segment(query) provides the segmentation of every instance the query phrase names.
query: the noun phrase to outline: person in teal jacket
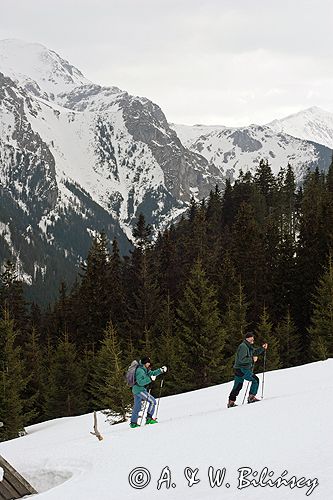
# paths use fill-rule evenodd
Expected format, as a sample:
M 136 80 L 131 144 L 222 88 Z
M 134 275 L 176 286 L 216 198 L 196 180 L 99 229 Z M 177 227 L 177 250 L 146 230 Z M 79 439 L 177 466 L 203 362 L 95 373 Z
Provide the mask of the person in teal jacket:
M 146 388 L 150 383 L 156 379 L 156 377 L 167 371 L 167 367 L 165 366 L 155 370 L 151 370 L 151 359 L 147 356 L 143 356 L 135 373 L 135 384 L 132 388 L 132 392 L 134 397 L 134 404 L 132 412 L 130 427 L 132 428 L 139 427 L 137 422 L 139 413 L 141 409 L 142 401 L 147 401 L 149 405 L 146 420 L 146 424 L 154 424 L 158 422 L 153 417 L 155 411 L 156 403 L 155 398 L 149 393 Z
M 229 400 L 227 406 L 230 407 L 236 406 L 235 403 L 237 397 L 243 385 L 244 380 L 252 381 L 248 398 L 248 403 L 251 403 L 259 401 L 256 397 L 259 385 L 259 378 L 253 374 L 253 367 L 260 354 L 264 353 L 269 344 L 265 343 L 259 348 L 253 348 L 254 340 L 254 335 L 252 332 L 248 332 L 245 337 L 244 341 L 239 346 L 236 353 L 234 367 L 235 373 L 234 386 L 229 396 Z

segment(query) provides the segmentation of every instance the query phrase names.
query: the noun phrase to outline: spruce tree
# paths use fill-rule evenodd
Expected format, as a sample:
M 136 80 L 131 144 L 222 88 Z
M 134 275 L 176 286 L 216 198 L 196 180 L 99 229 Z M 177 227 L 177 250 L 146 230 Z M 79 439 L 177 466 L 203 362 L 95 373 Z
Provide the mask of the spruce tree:
M 155 262 L 156 270 L 156 274 L 162 296 L 169 294 L 172 299 L 175 300 L 177 296 L 179 275 L 181 274 L 181 267 L 179 264 L 179 254 L 177 257 L 177 244 L 176 239 L 175 228 L 172 224 L 170 228 L 165 230 L 159 237 L 154 248 L 154 254 L 153 261 Z
M 6 308 L 10 317 L 14 322 L 13 326 L 16 332 L 16 343 L 19 345 L 24 342 L 27 329 L 28 321 L 27 304 L 24 296 L 23 287 L 23 282 L 18 277 L 14 263 L 8 260 L 4 265 L 4 269 L 0 276 L 0 308 Z
M 110 261 L 108 279 L 108 292 L 111 298 L 110 303 L 110 316 L 113 320 L 114 324 L 118 326 L 122 325 L 126 320 L 126 293 L 124 288 L 123 265 L 122 259 L 121 259 L 118 241 L 114 238 L 112 245 L 112 252 L 110 257 Z
M 281 237 L 278 221 L 275 217 L 271 216 L 266 218 L 265 225 L 265 233 L 263 238 L 264 250 L 264 261 L 262 271 L 264 277 L 263 284 L 263 294 L 265 303 L 270 309 L 272 311 L 275 304 L 275 294 L 279 285 L 278 284 L 279 256 L 279 252 Z
M 264 342 L 268 343 L 268 348 L 266 354 L 266 370 L 268 371 L 278 369 L 281 367 L 279 341 L 273 331 L 273 326 L 270 320 L 268 312 L 266 307 L 264 307 L 258 324 L 255 332 L 257 341 L 261 346 Z M 259 358 L 261 366 L 262 360 Z
M 295 237 L 297 224 L 297 211 L 296 186 L 295 175 L 292 168 L 288 162 L 288 164 L 282 188 L 283 218 L 283 233 L 289 235 L 294 241 Z
M 225 187 L 222 200 L 222 207 L 221 220 L 222 228 L 225 229 L 228 225 L 230 228 L 234 221 L 235 213 L 235 206 L 233 194 L 233 190 L 230 179 L 226 179 Z
M 177 313 L 178 317 L 177 326 L 177 332 L 182 344 L 181 353 L 190 373 L 184 375 L 190 389 L 202 388 L 220 382 L 223 370 L 223 349 L 225 341 L 225 332 L 222 327 L 218 307 L 217 294 L 215 289 L 208 281 L 199 258 L 194 264 L 184 291 L 184 295 L 178 306 Z
M 235 267 L 230 251 L 225 251 L 221 256 L 213 270 L 215 273 L 215 281 L 211 280 L 214 284 L 215 282 L 218 291 L 219 307 L 222 314 L 226 313 L 227 306 L 229 303 L 232 296 L 238 293 L 238 285 L 240 280 L 237 279 L 237 275 Z
M 86 405 L 84 398 L 83 385 L 84 379 L 80 362 L 79 362 L 75 345 L 69 341 L 67 332 L 59 342 L 56 349 L 53 353 L 48 380 L 48 386 L 46 394 L 46 417 L 53 418 L 78 415 L 85 411 Z
M 281 320 L 281 311 L 284 311 L 290 308 L 291 312 L 294 312 L 296 296 L 295 288 L 296 268 L 296 260 L 295 256 L 296 248 L 295 241 L 292 235 L 286 233 L 283 237 L 276 250 L 276 264 L 274 276 L 268 277 L 266 278 L 273 281 L 271 285 L 273 296 L 273 302 L 270 307 L 274 321 L 278 321 Z
M 264 298 L 265 287 L 263 270 L 264 268 L 264 248 L 261 230 L 259 225 L 256 221 L 253 207 L 246 203 L 242 203 L 237 216 L 235 224 L 233 225 L 231 254 L 237 272 L 241 277 L 242 282 L 246 296 L 251 304 L 249 319 L 253 321 L 258 315 Z
M 24 403 L 23 394 L 26 384 L 26 380 L 23 374 L 23 366 L 20 357 L 20 348 L 15 345 L 15 336 L 13 320 L 10 320 L 8 309 L 3 309 L 3 315 L 0 319 L 0 420 L 4 425 L 0 429 L 0 442 L 18 437 L 23 430 L 26 422 L 24 412 Z
M 247 315 L 248 305 L 241 282 L 239 280 L 238 288 L 230 298 L 228 303 L 226 312 L 223 319 L 223 324 L 226 334 L 225 356 L 226 360 L 225 380 L 230 380 L 233 376 L 234 373 L 233 366 L 235 358 L 235 353 L 239 344 L 243 341 L 248 326 Z
M 94 402 L 94 395 L 91 391 L 91 386 L 95 368 L 96 358 L 98 346 L 96 346 L 96 349 L 90 349 L 89 346 L 85 346 L 83 353 L 81 355 L 81 368 L 83 376 L 83 398 L 85 402 L 86 406 L 86 412 L 93 412 L 96 408 Z
M 174 306 L 168 294 L 166 298 L 161 305 L 161 310 L 157 320 L 154 338 L 153 356 L 154 364 L 157 366 L 167 365 L 168 371 L 164 378 L 163 391 L 164 395 L 180 393 L 187 388 L 183 381 L 183 375 L 187 370 L 186 365 L 181 355 L 181 347 L 179 339 L 175 333 L 175 319 Z
M 301 340 L 300 336 L 297 331 L 295 324 L 291 316 L 289 308 L 284 318 L 279 322 L 276 328 L 276 336 L 279 341 L 280 351 L 280 357 L 282 364 L 284 368 L 296 366 L 301 362 L 300 356 L 301 348 Z
M 110 320 L 104 332 L 104 337 L 96 359 L 95 373 L 93 379 L 92 390 L 96 407 L 102 410 L 112 422 L 122 422 L 126 421 L 127 415 L 132 403 L 132 394 L 130 389 L 126 384 L 124 377 L 126 367 L 123 361 L 123 357 L 116 329 Z
M 325 184 L 325 176 L 317 169 L 313 172 L 309 172 L 304 182 L 301 206 L 301 212 L 298 243 L 297 248 L 295 296 L 296 313 L 295 319 L 300 332 L 304 334 L 304 344 L 303 358 L 306 362 L 309 345 L 306 341 L 305 333 L 310 323 L 310 319 L 313 309 L 312 298 L 315 291 L 315 287 L 323 273 L 324 269 L 329 253 L 329 242 L 327 222 L 327 217 L 329 202 L 329 198 Z
M 44 400 L 45 390 L 45 370 L 43 364 L 44 353 L 40 343 L 40 336 L 35 327 L 32 328 L 27 337 L 27 340 L 23 347 L 22 357 L 25 373 L 29 373 L 29 376 L 24 393 L 25 400 L 28 402 L 28 409 L 30 406 L 30 419 L 26 422 L 30 424 L 33 423 L 40 422 L 44 416 L 45 398 Z
M 112 296 L 109 292 L 108 285 L 108 278 L 110 270 L 110 257 L 108 248 L 108 244 L 105 233 L 101 233 L 94 241 L 88 255 L 86 264 L 84 267 L 84 272 L 78 293 L 76 299 L 76 309 L 77 333 L 76 340 L 82 346 L 87 345 L 91 348 L 100 341 L 103 335 L 103 331 L 110 317 L 110 313 Z
M 330 255 L 326 271 L 321 278 L 317 287 L 313 302 L 314 309 L 309 330 L 310 338 L 310 355 L 312 360 L 322 360 L 333 356 L 333 262 L 332 255 Z
M 261 159 L 259 165 L 255 173 L 255 182 L 259 188 L 260 192 L 264 196 L 266 203 L 267 209 L 273 206 L 274 202 L 274 197 L 276 193 L 276 181 L 271 169 L 270 165 L 268 164 L 268 160 Z
M 129 273 L 128 282 L 130 289 L 128 310 L 129 330 L 128 340 L 136 341 L 140 348 L 148 347 L 156 319 L 160 304 L 160 294 L 159 287 L 152 269 L 149 250 L 151 229 L 149 225 L 145 225 L 144 215 L 140 215 L 137 226 L 133 233 L 135 236 L 137 245 L 132 253 L 130 266 L 128 270 Z

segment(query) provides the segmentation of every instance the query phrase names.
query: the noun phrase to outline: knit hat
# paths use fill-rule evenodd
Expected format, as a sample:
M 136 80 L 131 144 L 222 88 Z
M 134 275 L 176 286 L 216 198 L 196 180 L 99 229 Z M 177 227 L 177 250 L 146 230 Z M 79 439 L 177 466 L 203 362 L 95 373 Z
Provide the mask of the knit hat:
M 249 332 L 245 335 L 245 339 L 247 339 L 253 337 L 254 337 L 254 333 L 253 332 Z
M 141 362 L 144 366 L 146 363 L 150 363 L 151 365 L 151 360 L 149 356 L 144 356 L 141 358 Z

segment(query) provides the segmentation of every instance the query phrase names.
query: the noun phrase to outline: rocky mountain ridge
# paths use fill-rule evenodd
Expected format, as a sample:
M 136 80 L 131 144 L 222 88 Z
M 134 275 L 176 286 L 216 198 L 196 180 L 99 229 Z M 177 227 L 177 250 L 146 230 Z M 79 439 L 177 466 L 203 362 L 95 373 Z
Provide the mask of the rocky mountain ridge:
M 300 180 L 307 168 L 329 165 L 330 150 L 321 145 L 294 138 L 265 126 L 255 126 L 242 129 L 234 129 L 197 126 L 196 131 L 169 125 L 161 108 L 147 98 L 133 96 L 115 86 L 105 87 L 92 83 L 75 66 L 40 44 L 30 44 L 13 40 L 0 41 L 0 244 L 0 261 L 10 258 L 15 260 L 19 274 L 29 284 L 38 284 L 40 288 L 49 283 L 52 290 L 45 300 L 52 299 L 60 279 L 74 277 L 78 263 L 86 257 L 93 236 L 103 229 L 110 239 L 117 237 L 123 254 L 129 250 L 132 230 L 141 211 L 156 232 L 184 212 L 191 197 L 204 198 L 217 183 L 223 188 L 226 177 L 235 178 L 240 170 L 254 169 L 262 158 L 268 158 L 275 169 L 290 162 Z M 193 141 L 188 140 L 189 131 Z

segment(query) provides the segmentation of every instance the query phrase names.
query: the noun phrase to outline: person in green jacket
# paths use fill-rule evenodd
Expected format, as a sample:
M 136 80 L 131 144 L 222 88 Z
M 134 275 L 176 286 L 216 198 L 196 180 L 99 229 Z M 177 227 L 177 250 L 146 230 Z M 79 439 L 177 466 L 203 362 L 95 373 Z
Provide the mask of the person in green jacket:
M 156 379 L 156 377 L 167 371 L 167 367 L 165 366 L 155 370 L 151 370 L 151 359 L 147 356 L 143 356 L 138 367 L 137 368 L 135 374 L 135 384 L 132 388 L 132 392 L 134 397 L 134 404 L 132 412 L 130 427 L 133 428 L 139 427 L 137 421 L 139 412 L 141 408 L 142 401 L 147 401 L 149 405 L 146 420 L 146 424 L 154 424 L 158 422 L 153 417 L 155 411 L 156 403 L 155 398 L 149 393 L 146 388 L 150 383 Z
M 235 403 L 237 397 L 243 385 L 244 380 L 252 381 L 248 398 L 248 403 L 251 403 L 259 401 L 256 397 L 259 385 L 259 378 L 253 374 L 253 367 L 260 354 L 264 353 L 268 346 L 267 342 L 260 347 L 256 349 L 253 347 L 254 341 L 254 335 L 252 332 L 248 332 L 245 337 L 244 341 L 239 346 L 236 353 L 234 366 L 235 374 L 234 385 L 229 397 L 227 407 L 237 406 Z

